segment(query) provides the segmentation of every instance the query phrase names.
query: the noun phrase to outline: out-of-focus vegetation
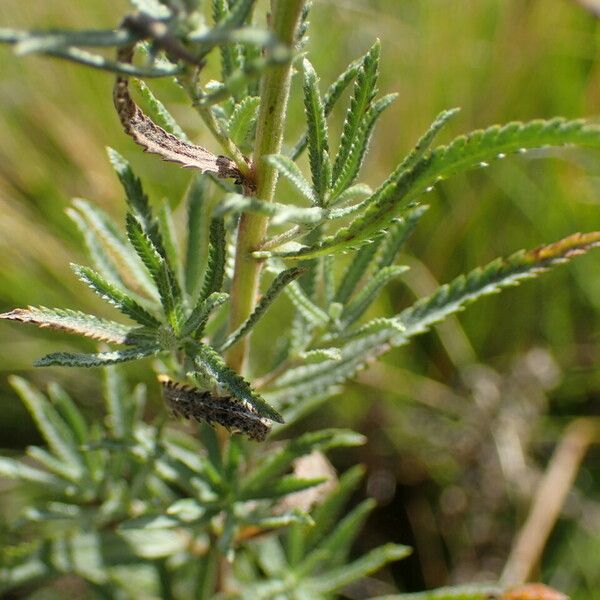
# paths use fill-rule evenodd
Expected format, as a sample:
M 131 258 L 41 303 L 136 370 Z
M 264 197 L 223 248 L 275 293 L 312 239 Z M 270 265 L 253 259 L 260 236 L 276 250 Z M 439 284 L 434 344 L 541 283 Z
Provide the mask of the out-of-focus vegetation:
M 381 503 L 362 536 L 364 548 L 392 540 L 416 546 L 414 557 L 396 565 L 394 575 L 407 590 L 495 576 L 501 571 L 513 538 L 526 514 L 538 479 L 567 422 L 575 416 L 597 416 L 600 387 L 596 325 L 600 308 L 599 258 L 592 254 L 536 282 L 485 300 L 403 349 L 395 350 L 315 419 L 355 428 L 370 437 L 367 447 L 335 457 L 340 468 L 363 461 L 369 469 L 367 491 Z M 596 18 L 568 0 L 461 0 L 453 2 L 442 0 L 318 0 L 313 10 L 311 43 L 313 61 L 325 84 L 380 36 L 383 50 L 381 89 L 401 96 L 382 118 L 364 176 L 374 186 L 389 172 L 441 109 L 457 105 L 463 109 L 442 136 L 515 119 L 560 116 L 596 118 L 600 109 L 600 39 Z M 180 198 L 190 174 L 142 154 L 122 135 L 111 101 L 112 76 L 40 57 L 15 60 L 9 49 L 0 47 L 0 276 L 0 311 L 23 305 L 72 306 L 102 315 L 105 309 L 66 270 L 68 261 L 81 262 L 77 233 L 63 212 L 73 196 L 88 197 L 116 216 L 123 210 L 122 194 L 105 158 L 104 146 L 110 144 L 129 157 L 153 197 Z M 415 260 L 406 284 L 395 284 L 372 313 L 397 312 L 414 297 L 496 256 L 600 227 L 600 174 L 595 155 L 572 150 L 541 151 L 495 163 L 490 168 L 442 184 L 429 196 L 431 208 L 409 245 Z M 540 567 L 546 580 L 580 600 L 592 598 L 600 587 L 600 475 L 597 450 L 591 448 Z M 1 445 L 18 450 L 35 439 L 32 426 L 6 382 L 6 374 L 17 372 L 39 383 L 59 378 L 92 416 L 97 409 L 98 373 L 83 371 L 27 371 L 34 358 L 56 347 L 56 335 L 4 324 L 0 329 L 3 377 L 0 383 Z M 125 2 L 74 3 L 63 0 L 4 0 L 0 5 L 0 25 L 15 27 L 112 27 Z M 152 86 L 199 143 L 210 143 L 197 117 L 170 85 Z M 290 140 L 302 129 L 300 102 L 291 106 Z M 77 344 L 65 336 L 61 346 Z

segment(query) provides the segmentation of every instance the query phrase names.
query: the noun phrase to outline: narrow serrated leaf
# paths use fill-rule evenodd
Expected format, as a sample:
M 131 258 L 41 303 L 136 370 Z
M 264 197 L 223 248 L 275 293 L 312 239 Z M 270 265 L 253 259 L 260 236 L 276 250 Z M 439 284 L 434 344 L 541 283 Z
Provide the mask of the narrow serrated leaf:
M 221 387 L 225 389 L 235 398 L 246 403 L 255 409 L 259 415 L 277 422 L 283 422 L 281 415 L 262 398 L 250 385 L 244 378 L 228 366 L 220 355 L 208 345 L 196 343 L 192 346 L 193 350 L 192 358 L 199 369 Z
M 135 328 L 87 314 L 67 309 L 50 308 L 29 306 L 25 309 L 15 309 L 9 312 L 0 314 L 0 319 L 12 320 L 24 323 L 30 323 L 42 328 L 49 328 L 87 337 L 101 341 L 119 344 L 130 344 L 135 343 L 134 338 Z
M 208 259 L 208 263 L 204 278 L 200 295 L 200 299 L 206 299 L 210 294 L 221 291 L 224 277 L 226 257 L 226 235 L 223 217 L 215 217 L 211 219 L 210 232 L 210 241 Z
M 86 367 L 84 368 L 103 366 L 136 360 L 155 355 L 162 351 L 160 347 L 156 345 L 150 346 L 141 346 L 127 350 L 95 353 L 78 353 L 60 352 L 49 354 L 35 362 L 33 366 L 40 367 L 51 366 Z
M 140 79 L 134 79 L 133 82 L 139 91 L 146 104 L 149 115 L 155 123 L 161 127 L 169 133 L 186 142 L 190 142 L 188 137 L 164 105 L 156 97 L 145 83 Z
M 313 188 L 293 161 L 284 155 L 268 155 L 263 158 L 267 163 L 274 167 L 285 179 L 289 181 L 300 194 L 305 199 L 313 205 L 317 203 L 317 199 Z
M 399 266 L 392 265 L 382 268 L 373 274 L 367 283 L 345 307 L 341 317 L 341 328 L 345 329 L 359 319 L 377 297 L 381 289 L 390 281 L 408 270 L 407 266 Z
M 322 309 L 312 302 L 302 289 L 300 285 L 296 282 L 291 282 L 284 290 L 296 308 L 303 318 L 314 326 L 321 327 L 326 325 L 329 321 L 329 316 Z
M 320 205 L 324 204 L 329 182 L 327 172 L 329 162 L 328 153 L 329 149 L 327 127 L 323 102 L 318 87 L 318 79 L 314 69 L 308 60 L 304 58 L 303 65 L 304 77 L 303 84 L 305 113 L 307 121 L 309 156 L 314 192 Z
M 360 122 L 359 127 L 355 135 L 354 140 L 347 154 L 345 161 L 340 168 L 339 174 L 332 191 L 332 198 L 334 199 L 351 185 L 357 177 L 361 167 L 370 142 L 373 130 L 377 121 L 385 109 L 397 98 L 398 94 L 388 94 L 371 105 Z
M 378 39 L 363 59 L 357 74 L 353 93 L 344 124 L 339 149 L 333 167 L 333 182 L 336 187 L 340 175 L 355 142 L 364 116 L 377 92 L 376 86 L 379 73 L 379 64 L 381 47 Z
M 261 252 L 261 258 L 276 256 L 299 259 L 307 259 L 326 254 L 342 252 L 361 245 L 376 236 L 382 235 L 390 223 L 409 206 L 414 203 L 415 199 L 442 179 L 460 172 L 487 165 L 492 160 L 513 152 L 546 146 L 558 146 L 568 144 L 600 148 L 600 128 L 578 120 L 573 121 L 558 118 L 547 121 L 538 120 L 525 123 L 516 122 L 473 132 L 467 136 L 456 138 L 451 144 L 437 148 L 416 163 L 412 168 L 399 173 L 395 180 L 388 180 L 365 202 L 366 210 L 347 227 L 339 228 L 334 235 L 326 237 L 310 247 L 281 252 Z
M 192 180 L 186 194 L 186 202 L 188 215 L 187 224 L 187 243 L 185 269 L 185 288 L 192 299 L 196 298 L 202 282 L 202 275 L 208 259 L 208 250 L 209 244 L 211 203 L 208 197 L 207 178 L 197 174 Z
M 346 68 L 330 86 L 323 98 L 324 112 L 326 117 L 330 114 L 338 100 L 339 100 L 344 91 L 353 80 L 364 60 L 364 56 L 354 61 Z M 307 146 L 308 142 L 308 135 L 305 133 L 298 141 L 290 153 L 290 158 L 295 161 Z
M 177 332 L 181 325 L 182 317 L 181 292 L 175 276 L 168 264 L 163 254 L 159 253 L 152 240 L 143 227 L 139 220 L 132 213 L 127 214 L 127 232 L 129 240 L 147 269 L 156 285 L 167 321 Z
M 181 334 L 184 337 L 190 336 L 195 338 L 201 335 L 211 313 L 226 302 L 229 298 L 229 294 L 218 292 L 214 292 L 204 300 L 199 301 L 183 326 Z
M 252 139 L 258 113 L 258 109 L 260 102 L 260 97 L 249 96 L 241 100 L 236 106 L 227 124 L 227 130 L 230 138 L 238 147 L 242 147 L 248 146 Z
M 412 337 L 426 331 L 433 325 L 450 315 L 462 310 L 469 304 L 480 297 L 498 292 L 504 288 L 518 285 L 522 280 L 532 278 L 559 264 L 600 245 L 600 232 L 574 234 L 555 243 L 529 251 L 520 251 L 504 259 L 497 259 L 485 267 L 476 269 L 467 275 L 459 277 L 449 284 L 443 286 L 431 296 L 422 299 L 393 318 L 399 329 L 385 326 L 377 331 L 369 332 L 347 343 L 340 348 L 342 359 L 338 361 L 329 361 L 290 369 L 277 380 L 275 390 L 269 394 L 269 398 L 276 402 L 283 398 L 295 398 L 310 397 L 341 384 L 352 377 L 369 363 L 392 348 L 406 344 Z
M 136 254 L 126 241 L 110 218 L 101 210 L 82 199 L 74 199 L 73 204 L 84 223 L 75 219 L 79 227 L 88 232 L 94 232 L 105 253 L 106 259 L 97 261 L 97 268 L 108 281 L 120 287 L 124 285 L 137 291 L 142 291 L 158 301 L 158 294 L 151 280 Z M 106 260 L 110 260 L 108 267 L 108 277 L 103 270 L 107 268 Z M 114 272 L 115 268 L 118 274 L 116 278 Z
M 292 268 L 278 274 L 265 293 L 258 302 L 252 314 L 234 331 L 230 334 L 219 348 L 219 352 L 223 352 L 232 346 L 249 332 L 258 322 L 285 287 L 300 276 L 303 272 L 303 268 Z
M 78 278 L 103 299 L 115 307 L 124 314 L 136 321 L 141 325 L 153 329 L 158 328 L 162 323 L 131 298 L 107 281 L 99 274 L 87 267 L 72 264 L 71 267 Z

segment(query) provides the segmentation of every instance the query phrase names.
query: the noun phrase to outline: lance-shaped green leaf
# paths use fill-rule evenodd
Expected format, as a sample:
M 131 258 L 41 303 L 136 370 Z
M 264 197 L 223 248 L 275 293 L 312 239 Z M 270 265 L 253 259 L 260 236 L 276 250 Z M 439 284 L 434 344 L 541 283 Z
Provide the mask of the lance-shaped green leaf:
M 121 373 L 113 366 L 107 366 L 103 371 L 103 395 L 105 400 L 107 412 L 107 424 L 116 439 L 123 439 L 130 436 L 131 431 L 131 423 L 130 419 L 133 412 L 126 404 L 129 400 L 126 396 L 125 383 Z
M 357 199 L 363 200 L 372 195 L 373 191 L 367 184 L 362 183 L 358 183 L 347 188 L 332 201 L 332 205 L 343 205 Z
M 255 490 L 249 490 L 247 495 L 243 493 L 238 497 L 242 500 L 262 499 L 273 498 L 271 499 L 279 498 L 320 485 L 328 479 L 323 477 L 306 479 L 297 477 L 293 475 L 288 475 L 280 478 L 275 482 L 266 487 Z
M 143 228 L 139 220 L 132 213 L 127 214 L 127 232 L 129 240 L 149 272 L 156 285 L 167 321 L 178 332 L 182 319 L 181 292 L 175 276 L 163 255 L 159 253 L 151 238 Z
M 258 214 L 271 217 L 273 226 L 283 223 L 316 224 L 327 218 L 327 211 L 319 207 L 315 207 L 305 208 L 273 202 L 268 202 L 250 196 L 246 196 L 239 194 L 227 194 L 215 209 L 214 214 L 221 215 L 231 212 L 240 212 Z
M 438 114 L 429 128 L 417 142 L 413 149 L 409 153 L 401 162 L 388 179 L 390 181 L 394 180 L 404 171 L 411 168 L 422 158 L 429 148 L 437 135 L 447 122 L 457 114 L 460 110 L 458 107 L 453 109 L 445 110 Z
M 375 261 L 377 270 L 384 268 L 392 264 L 419 221 L 423 215 L 429 208 L 427 205 L 422 205 L 408 211 L 403 217 L 394 221 L 385 236 L 381 240 Z
M 230 334 L 219 348 L 222 353 L 251 331 L 285 287 L 300 276 L 303 272 L 303 268 L 292 268 L 278 274 L 269 287 L 266 292 L 258 302 L 252 314 L 234 331 Z
M 482 584 L 480 585 L 472 585 L 438 588 L 438 589 L 415 593 L 393 594 L 382 596 L 378 596 L 373 600 L 487 600 L 498 597 L 502 594 L 502 590 L 499 586 Z
M 17 480 L 30 483 L 34 483 L 61 494 L 75 493 L 76 489 L 73 485 L 52 474 L 27 465 L 15 459 L 0 457 L 0 475 L 5 478 Z
M 56 410 L 42 394 L 25 380 L 16 376 L 11 376 L 9 380 L 11 385 L 16 390 L 35 422 L 38 429 L 55 455 L 76 469 L 79 474 L 83 473 L 83 462 L 81 453 L 76 439 L 68 425 L 64 422 Z
M 304 59 L 303 63 L 304 79 L 303 83 L 304 103 L 307 125 L 309 156 L 313 185 L 318 201 L 322 205 L 331 182 L 331 173 L 328 155 L 329 149 L 327 128 L 324 107 L 318 87 L 318 79 L 314 69 L 308 60 Z
M 367 283 L 345 307 L 341 317 L 342 328 L 348 327 L 359 319 L 377 297 L 381 289 L 389 282 L 408 270 L 407 266 L 399 266 L 391 265 L 381 269 L 373 274 Z
M 380 99 L 372 104 L 365 114 L 355 135 L 353 143 L 342 166 L 332 191 L 332 197 L 334 198 L 351 185 L 358 175 L 368 148 L 375 124 L 385 109 L 397 98 L 398 94 L 390 94 Z
M 316 506 L 312 513 L 313 518 L 315 522 L 315 527 L 306 532 L 306 546 L 309 548 L 315 548 L 319 543 L 333 528 L 337 522 L 342 511 L 351 494 L 355 491 L 365 474 L 365 468 L 361 465 L 355 465 L 341 476 L 336 487 L 327 497 L 323 502 Z
M 26 309 L 15 309 L 9 312 L 0 314 L 0 319 L 13 320 L 25 323 L 30 323 L 42 328 L 49 328 L 83 336 L 102 341 L 120 344 L 128 344 L 135 343 L 134 338 L 135 328 L 126 326 L 116 322 L 107 320 L 91 315 L 67 309 L 52 309 L 44 307 L 30 307 Z
M 365 245 L 353 256 L 344 273 L 336 291 L 334 298 L 335 302 L 342 303 L 346 303 L 356 288 L 356 287 L 365 274 L 375 255 L 380 244 L 380 239 L 375 239 L 370 243 Z
M 196 175 L 192 180 L 186 194 L 187 216 L 187 242 L 185 268 L 185 274 L 186 290 L 191 298 L 195 298 L 202 282 L 202 276 L 208 257 L 210 226 L 211 219 L 210 214 L 212 205 L 208 198 L 207 181 L 206 177 Z
M 200 298 L 205 299 L 212 293 L 221 291 L 224 277 L 226 257 L 226 235 L 223 217 L 215 217 L 211 220 L 210 231 L 210 241 L 207 268 L 204 277 L 202 288 L 200 294 Z
M 311 246 L 284 252 L 258 252 L 253 254 L 262 258 L 273 256 L 301 259 L 307 259 L 322 255 L 340 252 L 359 246 L 375 236 L 382 235 L 389 223 L 419 196 L 441 179 L 460 172 L 487 165 L 493 159 L 502 158 L 509 153 L 546 146 L 557 146 L 571 144 L 596 148 L 600 148 L 600 128 L 580 121 L 568 121 L 560 118 L 547 121 L 533 121 L 526 123 L 510 123 L 502 127 L 497 126 L 473 132 L 469 135 L 455 139 L 450 145 L 440 147 L 416 163 L 414 167 L 401 173 L 395 181 L 386 182 L 367 201 L 365 211 L 347 227 L 338 229 L 336 233 Z
M 533 278 L 549 269 L 600 244 L 600 232 L 575 234 L 552 244 L 529 251 L 520 251 L 505 259 L 497 259 L 485 267 L 476 269 L 467 275 L 456 278 L 452 283 L 444 285 L 430 296 L 422 299 L 396 316 L 393 321 L 398 327 L 382 328 L 352 340 L 340 348 L 342 356 L 341 360 L 308 365 L 289 370 L 277 380 L 275 391 L 269 394 L 270 400 L 277 402 L 283 399 L 310 397 L 334 388 L 352 377 L 370 362 L 393 347 L 406 344 L 410 338 L 426 331 L 434 324 L 461 310 L 480 297 L 498 292 L 504 288 L 514 286 L 523 280 Z
M 81 445 L 89 441 L 89 430 L 88 425 L 83 415 L 75 403 L 63 388 L 55 382 L 51 382 L 48 387 L 48 394 L 54 406 L 61 417 L 69 427 L 75 438 L 77 443 Z
M 393 544 L 388 544 L 375 549 L 353 562 L 346 565 L 327 572 L 326 574 L 316 577 L 310 578 L 310 587 L 317 593 L 331 593 L 342 588 L 355 581 L 378 570 L 390 562 L 401 560 L 410 555 L 412 551 L 410 547 Z
M 357 142 L 358 135 L 365 115 L 369 109 L 372 101 L 377 93 L 376 85 L 379 73 L 379 64 L 381 47 L 378 39 L 364 58 L 356 76 L 354 91 L 345 119 L 339 149 L 333 167 L 333 182 L 335 187 L 353 147 Z
M 78 278 L 103 299 L 115 307 L 124 314 L 136 321 L 141 325 L 151 328 L 155 328 L 159 327 L 161 323 L 157 319 L 131 298 L 107 281 L 99 274 L 87 267 L 73 264 L 70 266 Z
M 157 99 L 148 86 L 141 79 L 134 79 L 133 82 L 139 91 L 145 102 L 149 115 L 153 121 L 165 130 L 180 139 L 186 142 L 190 142 L 188 137 L 161 101 Z
M 260 98 L 252 96 L 248 96 L 240 101 L 236 106 L 228 122 L 227 127 L 229 138 L 239 147 L 245 147 L 251 142 L 255 126 L 260 102 Z
M 260 516 L 250 515 L 249 517 L 243 518 L 243 523 L 249 525 L 253 525 L 262 529 L 277 529 L 294 524 L 313 525 L 312 517 L 308 514 L 296 509 L 277 515 Z
M 223 45 L 220 47 L 222 70 L 222 78 L 225 79 L 231 75 L 236 70 L 242 67 L 243 55 L 238 47 L 229 45 Z M 213 19 L 217 25 L 222 24 L 221 27 L 225 29 L 235 26 L 231 19 L 230 10 L 230 6 L 227 0 L 212 0 L 212 7 Z M 228 24 L 228 18 L 231 24 Z M 237 23 L 238 26 L 242 23 Z
M 330 86 L 323 99 L 325 117 L 329 115 L 345 90 L 355 77 L 364 60 L 364 57 L 352 62 L 338 77 Z M 304 133 L 296 144 L 290 154 L 291 160 L 296 160 L 307 146 L 308 142 L 308 134 Z
M 158 345 L 148 345 L 120 351 L 116 351 L 95 353 L 80 353 L 60 352 L 49 354 L 36 361 L 33 365 L 39 367 L 52 366 L 85 367 L 85 368 L 103 366 L 136 360 L 155 355 L 163 350 Z
M 321 564 L 325 564 L 329 567 L 344 564 L 352 545 L 369 515 L 377 505 L 373 499 L 368 498 L 357 506 L 338 523 L 332 533 L 323 539 L 304 559 L 297 568 L 300 573 L 308 574 Z
M 341 354 L 339 349 L 335 347 L 329 348 L 319 348 L 299 353 L 299 358 L 309 365 L 327 360 L 341 360 Z
M 329 315 L 318 306 L 311 301 L 297 282 L 291 282 L 285 289 L 287 295 L 303 318 L 314 326 L 319 327 L 325 326 L 329 321 Z
M 289 181 L 300 194 L 305 199 L 314 205 L 317 201 L 313 188 L 309 182 L 305 179 L 303 174 L 294 162 L 289 158 L 283 155 L 269 155 L 264 157 L 265 161 L 276 169 L 285 179 Z
M 72 203 L 76 210 L 68 209 L 67 213 L 75 222 L 86 238 L 94 234 L 89 243 L 93 244 L 95 251 L 99 248 L 103 252 L 101 257 L 90 249 L 97 270 L 111 283 L 121 288 L 125 286 L 142 291 L 151 297 L 158 300 L 157 292 L 150 277 L 139 260 L 138 256 L 128 244 L 108 215 L 85 200 L 75 199 Z
M 197 343 L 190 346 L 191 352 L 191 357 L 200 371 L 207 375 L 217 384 L 228 391 L 233 397 L 250 405 L 262 416 L 281 423 L 282 419 L 281 415 L 256 392 L 245 379 L 227 365 L 223 359 L 213 348 L 204 344 Z
M 153 216 L 149 200 L 143 189 L 141 181 L 133 172 L 129 163 L 118 152 L 111 148 L 107 148 L 107 152 L 111 163 L 117 174 L 126 194 L 126 199 L 133 212 L 137 217 L 140 225 L 150 240 L 155 249 L 163 259 L 168 260 L 159 224 L 156 218 Z
M 229 294 L 220 292 L 214 292 L 204 300 L 199 301 L 183 326 L 181 334 L 184 337 L 190 336 L 195 338 L 201 335 L 211 313 L 226 302 L 229 298 Z
M 288 469 L 297 458 L 315 451 L 324 452 L 335 447 L 351 447 L 365 444 L 365 437 L 349 430 L 337 429 L 327 429 L 319 431 L 307 433 L 287 442 L 285 446 L 276 452 L 268 454 L 254 472 L 250 474 L 241 487 L 243 493 L 251 493 L 262 488 L 272 479 L 277 477 Z
M 166 254 L 166 263 L 170 265 L 180 288 L 184 286 L 184 276 L 182 264 L 180 257 L 180 251 L 178 242 L 178 238 L 171 208 L 167 200 L 162 202 L 158 215 L 158 220 L 162 234 L 164 246 Z

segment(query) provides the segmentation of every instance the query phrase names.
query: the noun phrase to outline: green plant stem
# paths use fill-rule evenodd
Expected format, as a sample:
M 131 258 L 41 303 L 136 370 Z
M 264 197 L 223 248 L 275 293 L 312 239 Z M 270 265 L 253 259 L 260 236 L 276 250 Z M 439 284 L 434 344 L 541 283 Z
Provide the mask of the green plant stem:
M 256 196 L 265 201 L 273 201 L 277 177 L 276 169 L 261 160 L 267 155 L 280 153 L 281 149 L 290 86 L 292 66 L 290 62 L 285 65 L 274 67 L 266 72 L 261 82 L 261 100 L 257 124 L 257 130 L 253 157 L 256 180 Z M 266 233 L 268 222 L 268 217 L 244 213 L 240 219 L 238 231 L 234 273 L 231 296 L 230 331 L 234 331 L 251 313 L 255 306 L 261 267 L 261 263 L 251 257 L 251 252 L 258 248 Z M 305 0 L 271 0 L 271 25 L 273 32 L 281 42 L 291 49 L 294 43 L 296 29 Z M 248 351 L 249 336 L 247 336 L 229 350 L 227 357 L 229 365 L 239 372 L 244 370 Z

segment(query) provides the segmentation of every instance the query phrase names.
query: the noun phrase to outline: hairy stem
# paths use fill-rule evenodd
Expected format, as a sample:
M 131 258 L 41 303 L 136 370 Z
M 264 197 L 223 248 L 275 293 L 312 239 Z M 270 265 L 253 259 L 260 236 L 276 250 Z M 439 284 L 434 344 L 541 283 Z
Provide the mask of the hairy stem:
M 277 177 L 276 169 L 262 161 L 265 155 L 280 153 L 281 149 L 291 78 L 291 63 L 271 68 L 261 80 L 261 97 L 253 159 L 256 172 L 256 194 L 262 201 L 273 201 Z M 243 213 L 239 223 L 234 273 L 231 296 L 230 331 L 234 331 L 254 310 L 257 295 L 261 264 L 251 257 L 251 252 L 258 248 L 266 233 L 268 217 Z M 305 0 L 271 0 L 271 28 L 281 42 L 292 48 L 298 22 Z M 249 337 L 247 336 L 229 350 L 227 357 L 229 365 L 238 371 L 243 371 L 247 359 Z

